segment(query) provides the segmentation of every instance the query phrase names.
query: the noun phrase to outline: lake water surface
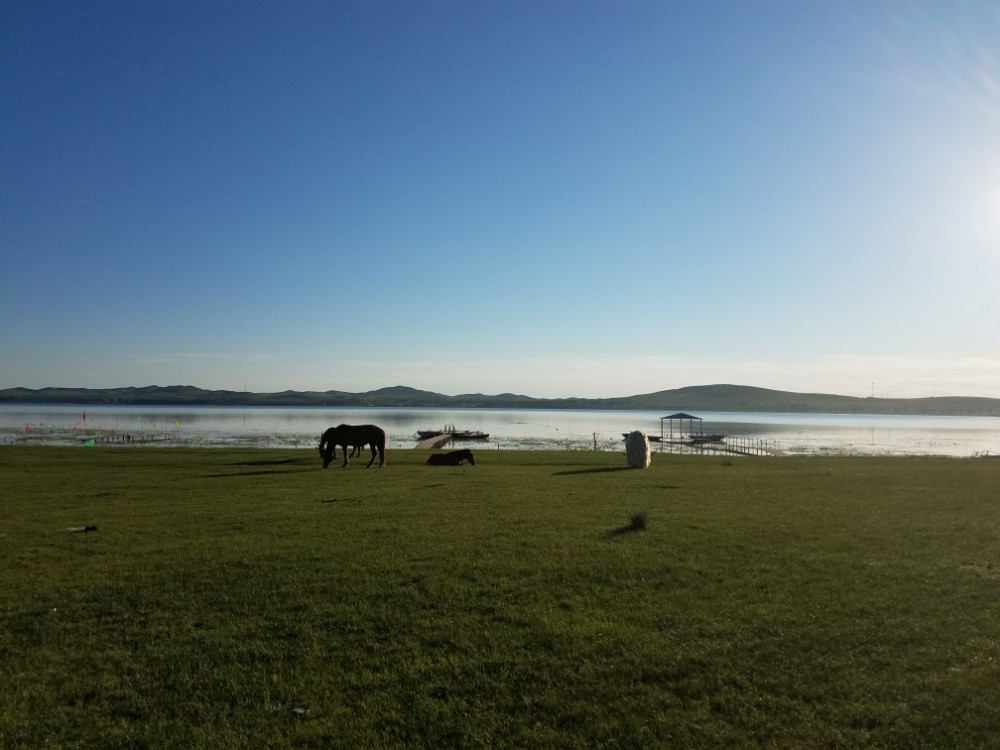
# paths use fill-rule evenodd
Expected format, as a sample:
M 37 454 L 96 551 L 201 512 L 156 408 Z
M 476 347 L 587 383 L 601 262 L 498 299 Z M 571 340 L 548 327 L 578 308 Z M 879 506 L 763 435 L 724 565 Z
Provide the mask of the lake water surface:
M 662 412 L 645 411 L 356 408 L 75 406 L 59 405 L 48 406 L 0 404 L 0 444 L 80 444 L 85 438 L 128 434 L 135 444 L 296 448 L 315 446 L 322 431 L 331 425 L 375 423 L 386 429 L 390 449 L 414 448 L 417 431 L 452 425 L 462 430 L 477 430 L 490 434 L 488 441 L 466 444 L 486 449 L 622 450 L 622 434 L 640 429 L 652 436 L 660 436 Z M 730 440 L 759 441 L 776 451 L 788 454 L 915 455 L 971 456 L 983 451 L 1000 452 L 1000 417 L 956 417 L 698 412 L 705 432 L 726 434 Z

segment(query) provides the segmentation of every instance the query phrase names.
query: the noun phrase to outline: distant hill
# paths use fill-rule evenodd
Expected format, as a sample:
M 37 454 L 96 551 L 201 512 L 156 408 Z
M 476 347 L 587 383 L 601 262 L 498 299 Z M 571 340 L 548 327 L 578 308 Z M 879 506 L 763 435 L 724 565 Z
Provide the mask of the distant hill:
M 69 388 L 13 388 L 0 390 L 0 403 L 102 405 L 307 406 L 346 407 L 470 408 L 660 410 L 666 414 L 675 411 L 754 412 L 785 412 L 962 416 L 1000 416 L 1000 399 L 975 397 L 943 397 L 904 399 L 861 398 L 826 394 L 788 392 L 741 385 L 716 384 L 681 388 L 634 396 L 600 399 L 573 398 L 545 399 L 507 393 L 495 395 L 471 394 L 449 396 L 404 386 L 395 386 L 359 393 L 340 391 L 287 391 L 268 393 L 202 389 L 192 386 L 154 386 L 101 389 Z
M 826 394 L 789 392 L 749 386 L 719 384 L 683 388 L 629 397 L 623 400 L 629 406 L 620 408 L 801 413 L 878 414 L 961 416 L 967 415 L 1000 416 L 1000 399 L 977 397 L 942 397 L 899 399 L 854 397 Z

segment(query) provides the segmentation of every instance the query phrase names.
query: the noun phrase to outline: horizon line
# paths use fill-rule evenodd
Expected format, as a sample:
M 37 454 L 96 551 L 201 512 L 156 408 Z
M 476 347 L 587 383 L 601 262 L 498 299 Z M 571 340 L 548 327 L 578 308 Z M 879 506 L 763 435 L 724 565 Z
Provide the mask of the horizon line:
M 534 396 L 506 391 L 494 394 L 479 392 L 466 392 L 450 394 L 400 384 L 381 387 L 365 391 L 350 391 L 337 389 L 317 390 L 299 390 L 289 389 L 266 391 L 238 390 L 227 388 L 206 388 L 194 385 L 177 383 L 164 386 L 153 384 L 141 386 L 103 386 L 99 387 L 77 386 L 43 386 L 36 388 L 24 386 L 15 386 L 0 388 L 0 392 L 19 390 L 35 392 L 48 390 L 105 391 L 132 389 L 159 389 L 164 390 L 182 388 L 194 389 L 208 393 L 217 392 L 258 396 L 276 396 L 286 394 L 327 394 L 336 393 L 351 396 L 360 396 L 399 389 L 449 398 L 459 398 L 465 396 L 478 396 L 489 398 L 509 396 L 537 401 L 609 401 L 658 395 L 674 391 L 720 387 L 751 389 L 786 394 L 816 396 L 829 396 L 860 401 L 905 401 L 959 399 L 974 399 L 998 401 L 1000 398 L 988 396 L 951 395 L 925 396 L 905 396 L 897 397 L 873 395 L 865 396 L 854 396 L 829 392 L 809 391 L 794 391 L 735 383 L 713 383 L 683 386 L 627 395 L 609 396 Z

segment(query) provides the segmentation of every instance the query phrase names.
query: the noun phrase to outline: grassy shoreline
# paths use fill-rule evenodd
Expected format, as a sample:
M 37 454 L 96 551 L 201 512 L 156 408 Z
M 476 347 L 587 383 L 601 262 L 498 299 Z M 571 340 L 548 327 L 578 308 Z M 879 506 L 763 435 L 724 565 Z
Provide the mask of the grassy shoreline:
M 0 586 L 0 657 L 9 675 L 0 685 L 0 745 L 82 747 L 983 747 L 1000 745 L 1000 529 L 997 508 L 1000 462 L 927 458 L 830 458 L 736 459 L 655 455 L 651 469 L 631 472 L 614 453 L 516 451 L 484 453 L 475 467 L 425 467 L 422 451 L 389 451 L 386 469 L 321 469 L 315 450 L 0 447 L 0 543 L 6 563 Z

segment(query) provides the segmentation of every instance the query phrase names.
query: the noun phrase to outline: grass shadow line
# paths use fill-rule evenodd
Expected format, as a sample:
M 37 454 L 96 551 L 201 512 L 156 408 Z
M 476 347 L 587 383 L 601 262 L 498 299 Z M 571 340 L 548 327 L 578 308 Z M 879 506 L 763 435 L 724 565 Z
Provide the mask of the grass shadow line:
M 249 467 L 256 466 L 272 466 L 304 463 L 305 459 L 297 457 L 293 458 L 272 459 L 237 462 L 229 465 L 236 466 L 245 466 Z
M 555 476 L 571 475 L 586 474 L 605 473 L 623 471 L 629 471 L 631 467 L 625 466 L 618 466 L 616 467 L 601 467 L 555 472 Z
M 285 475 L 295 473 L 313 472 L 315 468 L 300 468 L 298 469 L 274 470 L 244 471 L 240 472 L 219 473 L 203 475 L 203 478 L 221 478 L 246 476 L 277 475 Z
M 631 533 L 637 533 L 643 529 L 634 527 L 631 523 L 603 533 L 600 536 L 605 539 L 613 539 Z

